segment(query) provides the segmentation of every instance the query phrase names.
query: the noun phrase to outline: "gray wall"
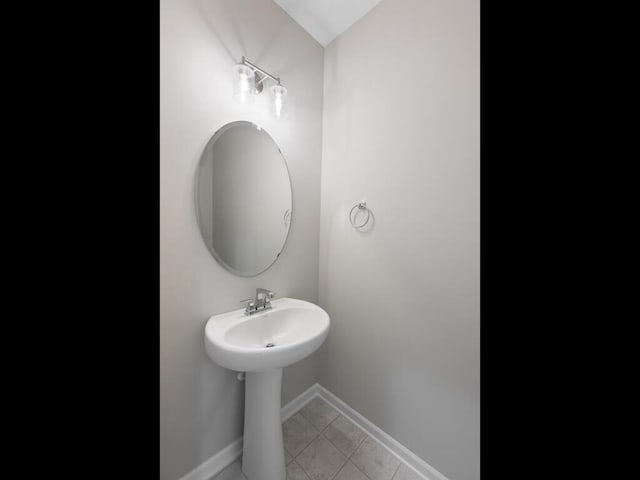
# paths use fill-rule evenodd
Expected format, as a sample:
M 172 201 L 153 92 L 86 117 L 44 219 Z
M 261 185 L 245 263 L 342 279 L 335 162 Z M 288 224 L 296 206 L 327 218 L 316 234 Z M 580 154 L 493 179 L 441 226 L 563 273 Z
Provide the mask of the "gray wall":
M 452 480 L 475 480 L 479 478 L 479 4 L 478 0 L 385 0 L 326 48 L 325 61 L 319 302 L 331 316 L 333 325 L 321 350 L 319 382 Z M 365 198 L 374 215 L 373 229 L 357 233 L 347 220 L 350 207 Z
M 257 286 L 272 289 L 280 296 L 300 298 L 317 303 L 318 277 L 319 208 L 322 116 L 323 48 L 271 0 L 161 0 L 160 169 L 160 315 L 160 378 L 161 480 L 176 480 L 242 435 L 244 384 L 237 381 L 234 373 L 217 366 L 205 356 L 202 329 L 210 315 L 240 308 L 239 300 L 252 296 Z M 286 159 L 291 176 L 293 193 L 293 219 L 288 243 L 278 261 L 266 272 L 254 278 L 236 277 L 220 267 L 209 253 L 200 235 L 194 208 L 194 173 L 201 154 L 210 136 L 225 123 L 245 119 L 261 125 L 279 145 Z M 288 117 L 278 122 L 270 116 L 267 102 L 270 95 L 263 93 L 251 107 L 238 104 L 232 99 L 232 67 L 242 55 L 283 79 L 290 92 Z M 283 382 L 283 404 L 316 382 L 317 366 L 316 355 L 285 370 Z

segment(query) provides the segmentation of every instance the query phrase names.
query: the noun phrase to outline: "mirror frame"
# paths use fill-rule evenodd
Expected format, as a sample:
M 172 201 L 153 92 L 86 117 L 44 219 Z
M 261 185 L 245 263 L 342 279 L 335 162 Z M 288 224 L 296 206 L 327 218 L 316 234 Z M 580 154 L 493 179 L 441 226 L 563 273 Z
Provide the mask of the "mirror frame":
M 206 143 L 198 159 L 194 177 L 194 208 L 200 236 L 207 249 L 218 263 L 228 271 L 238 276 L 248 278 L 257 276 L 269 269 L 279 258 L 285 247 L 290 234 L 293 217 L 294 208 L 293 191 L 291 176 L 286 159 L 280 147 L 276 141 L 267 130 L 252 122 L 243 120 L 239 120 L 226 123 L 213 134 Z M 291 196 L 291 205 L 289 217 L 288 228 L 284 239 L 273 261 L 264 268 L 254 273 L 248 273 L 237 270 L 225 262 L 211 245 L 210 247 L 205 240 L 205 236 L 201 226 L 201 221 L 199 207 L 199 181 L 203 155 L 209 146 L 213 143 L 227 130 L 237 126 L 250 126 L 266 134 L 271 140 L 278 151 L 283 162 L 288 179 Z

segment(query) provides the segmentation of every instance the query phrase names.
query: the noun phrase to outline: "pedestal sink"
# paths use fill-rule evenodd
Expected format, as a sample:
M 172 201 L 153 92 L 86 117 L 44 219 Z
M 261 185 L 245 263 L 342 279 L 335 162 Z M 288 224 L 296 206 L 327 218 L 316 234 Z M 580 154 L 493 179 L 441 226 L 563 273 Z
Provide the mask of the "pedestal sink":
M 246 372 L 245 405 L 242 470 L 248 480 L 286 480 L 280 413 L 282 369 L 308 356 L 322 344 L 328 334 L 330 322 L 328 314 L 321 308 L 309 302 L 290 298 L 281 298 L 271 302 L 272 308 L 247 316 L 242 309 L 210 317 L 205 327 L 205 348 L 210 358 L 219 365 L 234 371 Z

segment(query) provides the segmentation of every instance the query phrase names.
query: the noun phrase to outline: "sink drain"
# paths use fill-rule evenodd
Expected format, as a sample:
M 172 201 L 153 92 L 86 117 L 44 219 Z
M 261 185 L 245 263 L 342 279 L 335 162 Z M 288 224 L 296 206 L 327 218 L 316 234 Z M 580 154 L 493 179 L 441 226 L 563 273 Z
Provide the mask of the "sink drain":
M 268 348 L 276 346 L 272 343 L 268 343 L 265 347 Z

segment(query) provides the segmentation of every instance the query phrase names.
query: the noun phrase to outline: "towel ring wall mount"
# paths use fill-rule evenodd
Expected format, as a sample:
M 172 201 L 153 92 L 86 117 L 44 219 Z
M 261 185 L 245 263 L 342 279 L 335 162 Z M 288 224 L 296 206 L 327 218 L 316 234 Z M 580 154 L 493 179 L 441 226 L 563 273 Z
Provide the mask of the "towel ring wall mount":
M 367 206 L 366 202 L 361 202 L 353 206 L 349 214 L 349 218 L 350 222 L 354 228 L 359 229 L 365 226 L 369 222 L 370 216 L 370 211 Z M 357 207 L 358 211 L 365 210 L 367 214 L 367 216 L 364 222 L 360 224 L 355 224 L 354 211 Z M 356 214 L 357 216 L 357 211 Z

